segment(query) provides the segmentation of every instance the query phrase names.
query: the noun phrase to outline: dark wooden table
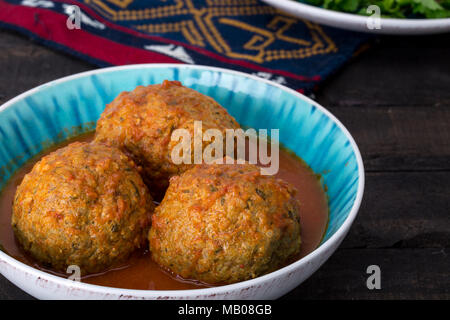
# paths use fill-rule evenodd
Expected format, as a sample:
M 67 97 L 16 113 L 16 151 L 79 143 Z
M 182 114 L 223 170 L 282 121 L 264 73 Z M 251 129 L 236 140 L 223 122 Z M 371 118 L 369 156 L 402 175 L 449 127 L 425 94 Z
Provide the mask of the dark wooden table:
M 337 116 L 353 135 L 361 150 L 366 170 L 366 185 L 364 199 L 357 219 L 344 242 L 328 262 L 303 284 L 284 297 L 290 299 L 450 299 L 450 84 L 450 34 L 437 36 L 417 37 L 383 37 L 371 49 L 355 59 L 325 83 L 316 95 L 316 100 Z M 94 66 L 41 46 L 15 33 L 0 31 L 0 103 L 42 83 L 68 75 L 92 69 Z M 27 299 L 32 298 L 0 275 L 0 299 Z M 366 286 L 366 267 L 374 264 L 381 267 L 381 290 L 368 290 Z

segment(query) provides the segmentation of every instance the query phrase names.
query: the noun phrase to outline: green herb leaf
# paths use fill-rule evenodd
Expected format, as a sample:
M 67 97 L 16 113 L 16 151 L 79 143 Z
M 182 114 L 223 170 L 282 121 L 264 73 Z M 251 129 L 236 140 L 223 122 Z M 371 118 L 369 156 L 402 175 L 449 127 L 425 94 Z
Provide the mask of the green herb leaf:
M 368 15 L 367 10 L 368 6 L 375 5 L 379 7 L 381 12 L 381 17 L 402 18 L 424 18 L 428 19 L 439 18 L 450 18 L 450 0 L 296 0 L 298 1 L 327 9 L 363 15 Z

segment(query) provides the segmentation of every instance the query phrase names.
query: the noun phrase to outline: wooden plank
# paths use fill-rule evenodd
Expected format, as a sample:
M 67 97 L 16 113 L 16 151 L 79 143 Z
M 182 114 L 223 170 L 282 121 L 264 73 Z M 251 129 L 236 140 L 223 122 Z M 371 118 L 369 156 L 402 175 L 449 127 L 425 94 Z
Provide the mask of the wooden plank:
M 340 249 L 314 274 L 301 285 L 283 297 L 285 299 L 403 299 L 450 299 L 450 262 L 448 249 L 429 249 Z M 369 290 L 365 284 L 369 275 L 365 272 L 370 265 L 378 265 L 381 270 L 381 290 Z
M 318 100 L 325 106 L 329 107 L 346 106 L 432 106 L 437 107 L 450 105 L 450 64 L 448 60 L 450 53 L 450 33 L 436 36 L 408 37 L 384 37 L 368 51 L 357 57 L 341 70 L 324 85 L 317 95 Z
M 31 88 L 55 79 L 76 73 L 86 71 L 94 68 L 93 66 L 85 62 L 57 52 L 36 44 L 25 37 L 12 32 L 0 30 L 0 64 L 2 67 L 0 74 L 0 104 Z
M 450 53 L 450 34 L 436 36 L 411 37 L 384 37 L 370 50 L 350 63 L 324 84 L 317 95 L 316 100 L 336 115 L 347 127 L 360 147 L 367 171 L 432 170 L 450 170 L 450 64 L 448 60 Z
M 357 218 L 342 246 L 344 248 L 450 248 L 450 218 L 449 214 L 450 202 L 450 172 L 428 172 L 392 173 L 367 173 L 366 186 L 363 201 Z
M 450 108 L 436 107 L 405 107 L 401 108 L 385 107 L 363 106 L 359 107 L 333 107 L 328 109 L 341 120 L 353 136 L 361 151 L 366 171 L 413 171 L 450 170 Z

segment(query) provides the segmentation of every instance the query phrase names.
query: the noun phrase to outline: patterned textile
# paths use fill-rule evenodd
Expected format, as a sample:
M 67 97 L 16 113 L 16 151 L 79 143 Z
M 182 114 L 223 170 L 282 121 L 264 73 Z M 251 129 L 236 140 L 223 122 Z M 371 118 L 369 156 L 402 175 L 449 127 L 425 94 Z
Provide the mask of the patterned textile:
M 214 66 L 242 71 L 281 83 L 302 92 L 310 92 L 319 83 L 341 66 L 370 38 L 366 35 L 322 26 L 292 17 L 256 0 L 87 0 L 81 1 L 19 0 L 0 0 L 0 27 L 14 29 L 26 34 L 44 44 L 64 51 L 100 66 L 120 65 L 139 63 L 184 63 Z

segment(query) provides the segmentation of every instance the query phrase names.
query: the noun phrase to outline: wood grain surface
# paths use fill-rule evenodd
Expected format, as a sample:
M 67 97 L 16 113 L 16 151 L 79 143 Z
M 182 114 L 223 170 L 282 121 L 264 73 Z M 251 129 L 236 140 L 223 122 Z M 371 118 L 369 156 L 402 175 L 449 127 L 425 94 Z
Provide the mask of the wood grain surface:
M 359 214 L 349 234 L 341 246 L 325 265 L 300 286 L 285 296 L 284 299 L 450 299 L 450 221 L 449 217 L 450 199 L 450 34 L 436 36 L 418 37 L 382 37 L 367 51 L 350 62 L 315 93 L 315 99 L 338 117 L 353 135 L 361 150 L 367 174 L 365 194 Z M 96 67 L 61 53 L 45 48 L 16 33 L 0 31 L 0 104 L 22 92 L 51 80 L 95 68 Z M 0 299 L 30 299 L 31 297 L 0 276 Z M 373 263 L 381 267 L 381 290 L 368 290 L 366 268 Z

